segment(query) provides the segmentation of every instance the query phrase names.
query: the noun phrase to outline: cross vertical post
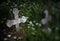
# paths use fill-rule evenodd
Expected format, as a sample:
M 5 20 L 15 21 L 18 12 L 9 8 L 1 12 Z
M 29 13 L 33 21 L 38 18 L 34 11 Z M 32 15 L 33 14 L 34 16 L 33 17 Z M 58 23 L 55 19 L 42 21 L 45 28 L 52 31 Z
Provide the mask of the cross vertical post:
M 17 8 L 13 8 L 13 11 L 14 17 L 17 23 L 18 21 L 19 17 L 18 19 L 19 15 L 18 17 L 19 11 Z M 14 26 L 16 27 L 16 31 L 19 32 L 20 31 L 19 27 L 19 23 L 18 23 Z

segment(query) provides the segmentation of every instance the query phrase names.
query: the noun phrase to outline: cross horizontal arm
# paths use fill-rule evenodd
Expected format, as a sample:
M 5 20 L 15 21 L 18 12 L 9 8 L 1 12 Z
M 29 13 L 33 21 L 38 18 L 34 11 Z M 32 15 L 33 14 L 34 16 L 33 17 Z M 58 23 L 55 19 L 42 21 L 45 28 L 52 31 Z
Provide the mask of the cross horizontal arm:
M 21 23 L 25 23 L 28 18 L 27 17 L 24 17 L 20 18 L 12 20 L 8 20 L 6 24 L 9 28 L 10 27 L 17 24 Z

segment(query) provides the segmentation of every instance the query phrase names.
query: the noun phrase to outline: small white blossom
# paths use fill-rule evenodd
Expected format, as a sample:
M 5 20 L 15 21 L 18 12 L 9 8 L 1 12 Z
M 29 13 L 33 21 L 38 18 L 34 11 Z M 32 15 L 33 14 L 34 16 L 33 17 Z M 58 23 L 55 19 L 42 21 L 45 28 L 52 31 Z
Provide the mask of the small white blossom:
M 29 23 L 32 24 L 33 24 L 31 20 Z
M 32 27 L 32 30 L 34 30 L 36 29 Z
M 35 23 L 37 21 L 32 21 Z
M 48 27 L 48 32 L 51 32 L 52 31 L 51 28 Z
M 40 26 L 41 26 L 40 22 L 39 25 Z
M 8 35 L 8 37 L 11 37 L 11 35 Z
M 15 36 L 12 38 L 16 39 L 18 37 Z
M 4 38 L 4 40 L 9 40 L 6 38 Z
M 33 35 L 36 35 L 34 34 L 36 33 L 32 32 Z
M 31 25 L 34 26 L 34 24 Z
M 51 31 L 51 28 L 49 28 L 41 30 L 46 33 L 51 33 L 52 29 Z
M 27 27 L 30 28 L 30 26 Z
M 37 26 L 39 23 L 36 23 Z
M 21 4 L 20 6 L 22 7 L 24 5 Z

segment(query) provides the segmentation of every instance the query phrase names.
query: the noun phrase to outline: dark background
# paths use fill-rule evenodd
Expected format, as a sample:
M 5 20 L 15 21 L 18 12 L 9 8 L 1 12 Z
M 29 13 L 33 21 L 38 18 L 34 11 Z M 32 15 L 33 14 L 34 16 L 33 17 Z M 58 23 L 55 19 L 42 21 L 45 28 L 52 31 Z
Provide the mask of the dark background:
M 60 2 L 60 0 L 19 0 L 20 2 L 31 1 L 49 1 L 56 2 L 54 3 Z M 8 2 L 8 0 L 0 0 L 0 4 L 3 2 Z M 14 2 L 16 0 L 9 0 Z

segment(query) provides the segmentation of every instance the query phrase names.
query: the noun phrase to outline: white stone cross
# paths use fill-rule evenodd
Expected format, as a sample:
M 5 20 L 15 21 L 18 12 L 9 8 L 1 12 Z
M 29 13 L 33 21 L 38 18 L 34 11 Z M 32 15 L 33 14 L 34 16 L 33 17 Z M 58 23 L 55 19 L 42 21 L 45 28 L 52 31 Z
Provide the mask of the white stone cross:
M 18 13 L 19 15 L 19 10 L 17 8 L 13 8 L 13 10 L 14 18 L 16 19 L 12 20 L 7 20 L 6 26 L 7 25 L 8 27 L 12 27 L 14 24 L 16 28 L 17 33 L 18 32 L 20 31 L 19 23 L 25 23 L 28 17 L 22 16 L 22 18 L 19 18 Z
M 52 18 L 49 14 L 48 10 L 46 9 L 44 12 L 45 16 L 46 17 L 42 19 L 41 22 L 44 26 L 47 22 L 48 23 L 49 20 L 50 22 Z

